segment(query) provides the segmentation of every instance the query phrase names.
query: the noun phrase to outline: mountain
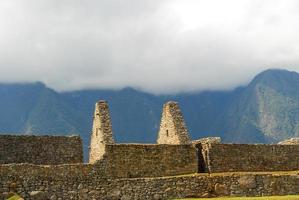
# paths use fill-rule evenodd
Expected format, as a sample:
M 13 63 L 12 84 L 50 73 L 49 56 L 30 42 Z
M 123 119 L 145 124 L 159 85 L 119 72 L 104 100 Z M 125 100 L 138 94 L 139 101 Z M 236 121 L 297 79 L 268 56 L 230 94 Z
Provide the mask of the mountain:
M 91 128 L 92 116 L 95 102 L 102 98 L 109 102 L 114 134 L 117 142 L 131 142 L 154 143 L 156 139 L 160 121 L 162 106 L 167 100 L 174 100 L 179 102 L 192 138 L 194 139 L 209 136 L 221 136 L 225 142 L 250 143 L 271 143 L 292 137 L 299 136 L 299 73 L 282 70 L 266 70 L 255 77 L 247 86 L 237 88 L 231 91 L 207 91 L 187 94 L 169 95 L 154 95 L 129 88 L 118 90 L 83 90 L 68 92 L 56 92 L 40 82 L 23 84 L 0 84 L 0 132 L 4 133 L 33 134 L 61 134 L 65 135 L 80 134 L 83 139 L 85 148 L 85 155 L 87 155 L 87 150 Z
M 51 89 L 47 88 L 44 84 L 37 82 L 39 83 L 25 84 L 0 84 L 0 107 L 1 111 L 0 118 L 0 127 L 1 132 L 30 134 L 34 133 L 41 134 L 55 134 L 76 132 L 79 133 L 82 129 L 76 126 L 77 121 L 82 117 L 71 107 L 65 103 L 60 94 Z
M 225 137 L 227 141 L 238 142 L 261 142 L 268 143 L 280 141 L 286 138 L 295 137 L 299 136 L 299 74 L 295 72 L 291 72 L 284 70 L 267 70 L 256 76 L 250 84 L 245 88 L 243 90 L 238 97 L 234 99 L 225 114 Z

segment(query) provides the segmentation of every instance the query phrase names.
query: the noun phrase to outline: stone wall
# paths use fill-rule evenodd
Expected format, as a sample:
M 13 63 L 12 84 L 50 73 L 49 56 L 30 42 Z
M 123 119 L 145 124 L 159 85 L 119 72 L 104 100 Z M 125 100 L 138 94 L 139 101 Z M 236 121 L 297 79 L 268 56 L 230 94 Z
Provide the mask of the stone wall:
M 221 138 L 219 137 L 205 137 L 207 138 L 202 138 L 195 140 L 194 139 L 191 143 L 196 145 L 197 144 L 213 144 L 211 143 L 216 144 L 220 144 L 221 142 Z
M 135 144 L 118 144 L 114 145 L 106 145 L 104 160 L 107 164 L 108 173 L 110 177 L 151 177 L 164 176 L 184 174 L 195 173 L 197 172 L 197 162 L 196 149 L 191 145 L 159 145 L 151 144 L 147 145 Z
M 43 136 L 5 135 L 0 135 L 0 164 L 15 163 L 21 163 L 44 164 L 52 164 L 75 163 L 82 163 L 83 161 L 82 142 L 79 136 Z
M 298 137 L 296 138 L 292 138 L 279 142 L 278 145 L 299 145 L 299 138 Z
M 208 164 L 209 162 L 208 152 L 211 144 L 220 144 L 221 142 L 221 138 L 219 137 L 205 137 L 207 138 L 202 138 L 197 140 L 193 140 L 191 143 L 197 150 L 198 168 L 198 172 L 201 173 L 209 172 Z
M 160 144 L 188 144 L 190 143 L 189 134 L 182 114 L 179 107 L 178 103 L 170 101 L 165 104 L 164 103 L 163 109 L 160 126 L 160 129 L 158 135 L 157 143 Z
M 105 145 L 108 144 L 114 144 L 111 121 L 110 116 L 109 109 L 108 105 L 106 101 L 100 100 L 102 101 L 97 102 L 95 106 L 95 109 L 93 119 L 93 125 L 92 129 L 90 145 L 89 158 L 89 163 L 93 163 L 101 159 L 105 152 Z
M 205 159 L 209 172 L 218 172 L 245 171 L 249 172 L 260 171 L 282 171 L 299 170 L 299 145 L 266 145 L 260 144 L 256 145 L 252 144 L 210 144 L 207 151 L 206 147 L 204 150 L 206 151 L 205 156 L 207 156 Z
M 66 200 L 70 199 L 127 200 L 156 199 L 170 199 L 188 197 L 232 196 L 261 196 L 278 195 L 299 194 L 299 172 L 279 173 L 262 172 L 258 173 L 238 173 L 206 174 L 197 174 L 180 176 L 153 178 L 133 178 L 115 179 L 105 178 L 100 174 L 98 174 L 96 168 L 92 165 L 86 165 L 82 164 L 74 165 L 48 166 L 37 166 L 26 164 L 11 164 L 9 165 L 0 165 L 0 199 L 4 199 L 7 194 L 11 192 L 17 193 L 27 200 L 38 199 L 37 196 L 43 196 L 42 200 L 49 199 L 53 200 L 62 199 Z

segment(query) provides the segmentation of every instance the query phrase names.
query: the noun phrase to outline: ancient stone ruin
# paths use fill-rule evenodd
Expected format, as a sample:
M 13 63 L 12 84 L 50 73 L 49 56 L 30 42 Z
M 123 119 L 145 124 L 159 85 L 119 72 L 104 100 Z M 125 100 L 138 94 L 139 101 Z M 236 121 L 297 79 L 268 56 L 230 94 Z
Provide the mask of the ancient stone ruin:
M 183 118 L 183 116 L 181 112 L 177 102 L 174 102 L 170 101 L 172 102 L 167 102 L 163 107 L 162 117 L 161 120 L 160 129 L 158 135 L 157 143 L 160 144 L 188 144 L 190 143 L 189 134 Z
M 164 105 L 162 113 L 160 129 L 158 135 L 157 144 L 119 144 L 114 142 L 111 121 L 107 101 L 98 101 L 95 106 L 90 146 L 89 163 L 83 163 L 82 142 L 79 136 L 32 136 L 0 135 L 0 199 L 6 199 L 11 193 L 16 193 L 26 199 L 113 199 L 117 200 L 136 199 L 167 199 L 189 197 L 236 196 L 252 196 L 283 195 L 299 193 L 299 146 L 293 140 L 279 145 L 253 144 L 222 144 L 220 137 L 203 138 L 191 141 L 188 131 L 178 104 L 174 102 L 169 102 Z
M 91 138 L 90 146 L 89 163 L 93 163 L 102 158 L 105 152 L 105 145 L 110 144 L 114 144 L 110 115 L 108 105 L 106 101 L 98 101 L 95 106 L 95 110 L 93 118 L 93 124 Z

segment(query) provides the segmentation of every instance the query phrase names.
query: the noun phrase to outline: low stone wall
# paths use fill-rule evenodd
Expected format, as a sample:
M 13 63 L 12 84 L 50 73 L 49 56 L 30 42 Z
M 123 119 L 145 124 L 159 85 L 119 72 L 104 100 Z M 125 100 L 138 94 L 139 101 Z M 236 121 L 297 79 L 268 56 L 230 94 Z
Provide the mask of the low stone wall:
M 79 136 L 38 136 L 10 135 L 0 135 L 0 164 L 17 163 L 47 164 L 79 163 L 83 163 L 83 151 L 82 142 Z
M 258 145 L 250 144 L 210 144 L 208 147 L 204 147 L 204 154 L 208 171 L 212 173 L 217 172 L 230 172 L 245 171 L 249 172 L 262 171 L 284 171 L 299 170 L 299 145 L 270 145 L 256 144 Z
M 198 165 L 197 161 L 196 150 L 192 145 L 166 145 L 150 144 L 146 145 L 136 144 L 116 144 L 114 145 L 106 145 L 105 154 L 103 159 L 107 165 L 107 173 L 110 177 L 119 178 L 147 177 L 168 176 L 173 175 L 188 174 L 197 172 Z
M 7 194 L 11 192 L 17 193 L 27 200 L 38 199 L 37 196 L 53 200 L 62 199 L 66 200 L 71 199 L 82 199 L 115 200 L 168 199 L 188 197 L 230 196 L 257 196 L 280 195 L 299 194 L 299 178 L 298 171 L 283 173 L 264 172 L 250 173 L 233 173 L 211 174 L 197 174 L 180 176 L 151 178 L 131 178 L 117 179 L 105 178 L 97 170 L 96 166 L 83 164 L 73 165 L 45 166 L 39 166 L 27 164 L 11 164 L 9 165 L 0 165 L 0 199 L 4 199 Z

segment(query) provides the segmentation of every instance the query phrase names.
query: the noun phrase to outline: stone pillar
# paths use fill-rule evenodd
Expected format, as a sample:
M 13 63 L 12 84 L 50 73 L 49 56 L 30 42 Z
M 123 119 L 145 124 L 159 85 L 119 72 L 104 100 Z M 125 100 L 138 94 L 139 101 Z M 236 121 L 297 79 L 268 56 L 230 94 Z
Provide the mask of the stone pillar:
M 97 102 L 95 106 L 95 110 L 93 118 L 93 125 L 92 129 L 90 146 L 89 157 L 89 163 L 94 163 L 102 158 L 105 152 L 105 145 L 108 144 L 114 144 L 111 122 L 108 105 L 106 101 L 100 100 L 102 101 Z
M 157 141 L 158 144 L 188 144 L 190 143 L 189 134 L 187 128 L 185 124 L 184 119 L 177 102 L 170 101 L 165 104 L 164 103 L 161 121 L 160 128 Z

